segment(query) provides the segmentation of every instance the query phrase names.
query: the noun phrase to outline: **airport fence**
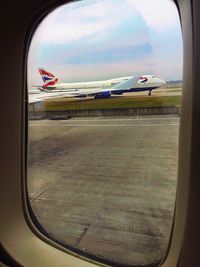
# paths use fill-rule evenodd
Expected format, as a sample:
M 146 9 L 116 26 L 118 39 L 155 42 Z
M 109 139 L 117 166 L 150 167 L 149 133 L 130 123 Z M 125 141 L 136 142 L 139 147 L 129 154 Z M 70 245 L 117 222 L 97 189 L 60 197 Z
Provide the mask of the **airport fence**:
M 29 118 L 30 120 L 43 119 L 68 119 L 72 117 L 85 117 L 106 116 L 122 116 L 124 115 L 129 116 L 154 115 L 164 115 L 175 114 L 180 115 L 181 111 L 179 106 L 163 106 L 161 107 L 149 107 L 133 108 L 129 108 L 107 109 L 100 109 L 92 110 L 94 109 L 82 110 L 66 110 L 44 111 L 40 111 L 32 110 L 34 111 L 29 111 Z

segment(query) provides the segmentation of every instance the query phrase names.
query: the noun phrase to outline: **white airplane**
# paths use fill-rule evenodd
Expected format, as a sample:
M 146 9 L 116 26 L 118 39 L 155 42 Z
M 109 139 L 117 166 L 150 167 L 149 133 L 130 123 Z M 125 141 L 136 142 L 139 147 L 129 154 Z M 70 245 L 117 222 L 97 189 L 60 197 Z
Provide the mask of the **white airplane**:
M 154 75 L 130 76 L 101 81 L 82 82 L 72 83 L 57 83 L 58 79 L 51 73 L 39 67 L 39 72 L 41 76 L 44 83 L 42 86 L 34 86 L 43 93 L 32 95 L 30 91 L 29 96 L 29 103 L 32 103 L 42 101 L 46 99 L 62 97 L 80 97 L 93 96 L 96 98 L 107 98 L 112 95 L 122 95 L 123 93 L 132 92 L 148 91 L 150 96 L 152 90 L 162 86 L 165 84 L 165 81 L 158 78 Z

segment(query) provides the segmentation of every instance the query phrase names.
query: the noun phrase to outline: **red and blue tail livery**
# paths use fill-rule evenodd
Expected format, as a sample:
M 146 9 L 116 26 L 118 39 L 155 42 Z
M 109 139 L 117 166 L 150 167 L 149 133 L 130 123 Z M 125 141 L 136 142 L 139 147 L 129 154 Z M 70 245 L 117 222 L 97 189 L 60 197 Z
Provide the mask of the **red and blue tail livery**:
M 52 74 L 51 73 L 46 71 L 46 70 L 42 68 L 38 68 L 40 74 L 44 83 L 43 86 L 44 87 L 53 86 L 57 83 L 58 79 Z

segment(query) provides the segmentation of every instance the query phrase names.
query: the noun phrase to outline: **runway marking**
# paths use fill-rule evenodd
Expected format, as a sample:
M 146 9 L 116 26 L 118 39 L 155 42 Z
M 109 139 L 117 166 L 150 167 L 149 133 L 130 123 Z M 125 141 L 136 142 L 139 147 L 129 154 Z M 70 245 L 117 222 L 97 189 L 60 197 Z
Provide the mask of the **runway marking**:
M 159 117 L 153 118 L 139 118 L 139 116 L 135 117 L 137 118 L 133 118 L 121 119 L 122 118 L 118 119 L 108 119 L 106 118 L 102 119 L 98 119 L 98 117 L 94 119 L 76 119 L 72 120 L 74 119 L 70 120 L 74 122 L 77 121 L 126 121 L 141 120 L 145 121 L 145 120 L 149 121 L 150 120 L 162 120 L 160 119 L 165 120 L 177 120 L 181 119 L 179 117 L 167 118 L 160 117 L 159 119 Z
M 112 124 L 114 125 L 102 124 L 103 125 L 93 124 L 95 125 L 89 124 L 86 125 L 82 124 L 70 124 L 66 125 L 58 124 L 53 124 L 49 125 L 29 125 L 29 127 L 150 127 L 161 126 L 159 127 L 164 126 L 179 126 L 179 124 L 146 124 L 130 125 L 118 125 Z
M 121 119 L 98 119 L 98 117 L 94 119 L 73 119 L 75 120 L 71 119 L 70 122 L 70 123 L 73 122 L 73 123 L 78 122 L 83 122 L 88 121 L 86 122 L 91 122 L 95 121 L 95 122 L 99 121 L 97 122 L 104 121 L 136 121 L 134 120 L 141 121 L 158 120 L 177 120 L 181 119 L 179 117 L 173 118 L 161 118 L 163 117 L 159 118 L 139 118 L 139 116 L 135 117 L 137 118 Z M 69 120 L 65 121 L 67 120 L 59 120 L 63 122 L 68 122 Z M 49 120 L 44 120 L 45 122 L 48 121 L 49 123 Z M 31 121 L 28 122 L 31 123 Z

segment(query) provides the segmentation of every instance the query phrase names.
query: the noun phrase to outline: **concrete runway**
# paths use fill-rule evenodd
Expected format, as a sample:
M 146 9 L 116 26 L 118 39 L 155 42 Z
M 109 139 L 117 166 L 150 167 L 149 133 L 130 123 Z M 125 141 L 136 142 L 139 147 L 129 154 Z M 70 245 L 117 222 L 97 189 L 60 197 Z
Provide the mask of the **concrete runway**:
M 74 118 L 64 121 L 57 121 L 45 120 L 29 122 L 29 136 L 30 144 L 29 148 L 28 189 L 32 208 L 38 220 L 50 235 L 68 245 L 90 254 L 124 265 L 138 265 L 154 263 L 164 256 L 167 247 L 173 216 L 176 187 L 177 169 L 179 117 L 173 116 L 139 117 L 122 117 Z

